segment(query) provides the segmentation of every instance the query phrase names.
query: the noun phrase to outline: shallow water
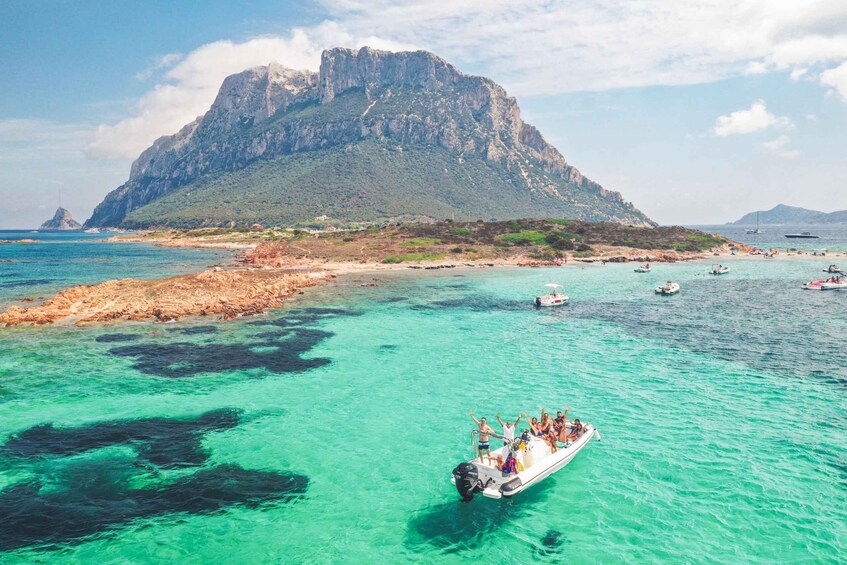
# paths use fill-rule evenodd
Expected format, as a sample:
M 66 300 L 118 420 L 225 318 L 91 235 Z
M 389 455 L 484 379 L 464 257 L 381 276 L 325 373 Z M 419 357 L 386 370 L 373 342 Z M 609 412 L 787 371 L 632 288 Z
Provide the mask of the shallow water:
M 334 287 L 314 288 L 287 308 L 263 317 L 224 323 L 135 324 L 100 328 L 0 329 L 0 548 L 4 561 L 144 561 L 217 562 L 237 555 L 239 561 L 370 562 L 438 561 L 557 562 L 839 562 L 847 546 L 847 354 L 845 350 L 847 293 L 803 292 L 798 284 L 818 275 L 826 260 L 743 260 L 733 261 L 730 275 L 710 277 L 707 264 L 657 265 L 653 274 L 635 274 L 628 265 L 404 273 L 350 277 Z M 489 417 L 564 406 L 602 430 L 603 442 L 593 442 L 563 471 L 512 500 L 460 502 L 449 480 L 452 467 L 471 455 L 469 408 Z M 562 309 L 535 311 L 528 302 L 547 282 L 563 283 L 573 302 Z M 683 288 L 675 297 L 655 297 L 652 288 L 671 277 Z M 377 276 L 379 288 L 357 286 Z

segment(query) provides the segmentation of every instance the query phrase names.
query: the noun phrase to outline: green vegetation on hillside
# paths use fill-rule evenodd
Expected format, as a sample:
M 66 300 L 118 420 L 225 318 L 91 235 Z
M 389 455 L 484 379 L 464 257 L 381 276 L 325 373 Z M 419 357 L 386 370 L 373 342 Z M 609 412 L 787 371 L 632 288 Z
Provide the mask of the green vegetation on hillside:
M 459 157 L 440 147 L 424 146 L 401 148 L 385 142 L 367 140 L 320 151 L 290 154 L 267 161 L 261 160 L 237 171 L 203 177 L 131 212 L 122 225 L 128 228 L 166 227 L 195 228 L 206 226 L 247 226 L 258 223 L 268 226 L 305 225 L 319 217 L 342 218 L 348 222 L 370 222 L 409 216 L 409 210 L 416 210 L 420 216 L 434 219 L 453 218 L 460 220 L 481 219 L 487 220 L 518 215 L 531 216 L 543 208 L 550 213 L 565 216 L 582 209 L 591 209 L 599 221 L 615 213 L 612 204 L 590 192 L 570 191 L 570 200 L 564 201 L 543 192 L 528 191 L 520 172 L 492 164 L 477 156 Z

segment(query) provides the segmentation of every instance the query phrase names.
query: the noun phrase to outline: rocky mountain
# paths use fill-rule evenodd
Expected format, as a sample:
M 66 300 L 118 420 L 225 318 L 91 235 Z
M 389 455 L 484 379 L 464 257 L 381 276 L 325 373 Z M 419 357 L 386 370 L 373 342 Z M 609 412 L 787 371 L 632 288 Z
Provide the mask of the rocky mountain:
M 756 217 L 758 212 L 760 224 L 787 224 L 798 225 L 807 224 L 811 225 L 818 224 L 836 224 L 847 223 L 847 210 L 828 213 L 780 204 L 769 210 L 749 213 L 731 224 L 738 225 L 755 225 L 757 221 Z
M 337 48 L 323 52 L 319 73 L 291 70 L 276 64 L 250 69 L 226 79 L 209 111 L 171 136 L 160 138 L 134 162 L 128 182 L 111 192 L 95 210 L 85 226 L 151 227 L 160 226 L 189 227 L 250 224 L 291 225 L 326 216 L 339 221 L 371 221 L 408 218 L 505 219 L 524 217 L 553 217 L 656 225 L 617 193 L 609 191 L 580 174 L 534 127 L 522 121 L 516 100 L 490 79 L 463 74 L 439 57 L 423 51 L 390 53 L 366 48 L 355 50 Z
M 52 218 L 44 222 L 40 227 L 40 229 L 47 230 L 74 230 L 82 228 L 82 225 L 78 222 L 74 220 L 70 212 L 63 207 L 59 207 Z

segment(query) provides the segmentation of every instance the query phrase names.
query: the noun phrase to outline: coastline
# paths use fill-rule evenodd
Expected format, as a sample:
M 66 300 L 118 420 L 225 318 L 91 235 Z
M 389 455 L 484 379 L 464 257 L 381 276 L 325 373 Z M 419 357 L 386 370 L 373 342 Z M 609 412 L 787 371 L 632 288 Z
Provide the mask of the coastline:
M 97 284 L 72 286 L 35 305 L 24 304 L 33 299 L 23 299 L 0 314 L 0 326 L 62 324 L 80 325 L 129 321 L 167 322 L 193 316 L 208 316 L 223 320 L 261 313 L 281 306 L 289 299 L 309 287 L 330 282 L 340 276 L 403 271 L 427 271 L 450 269 L 571 267 L 612 263 L 659 263 L 729 261 L 755 257 L 746 246 L 725 240 L 721 246 L 705 251 L 682 251 L 667 249 L 647 249 L 592 243 L 591 251 L 553 259 L 540 258 L 531 248 L 516 246 L 467 245 L 448 249 L 453 243 L 444 244 L 435 239 L 388 236 L 366 232 L 304 235 L 300 232 L 266 231 L 261 239 L 253 232 L 227 232 L 208 235 L 208 230 L 198 237 L 196 233 L 175 231 L 122 235 L 103 240 L 104 243 L 146 243 L 161 247 L 218 248 L 238 252 L 233 263 L 200 272 L 147 280 L 133 279 L 108 280 Z M 778 254 L 776 259 L 807 258 L 807 254 Z M 393 253 L 408 253 L 395 262 Z M 738 255 L 732 255 L 730 248 L 736 248 Z M 373 283 L 363 283 L 359 286 L 377 286 Z

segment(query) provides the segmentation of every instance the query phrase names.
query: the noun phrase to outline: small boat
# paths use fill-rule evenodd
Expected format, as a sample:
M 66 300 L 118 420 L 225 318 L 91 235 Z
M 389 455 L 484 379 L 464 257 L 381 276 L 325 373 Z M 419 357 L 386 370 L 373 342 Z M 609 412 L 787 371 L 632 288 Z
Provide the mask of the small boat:
M 847 290 L 847 279 L 839 276 L 829 280 L 823 282 L 820 286 L 820 290 Z
M 560 306 L 567 303 L 569 299 L 567 295 L 556 292 L 556 289 L 561 288 L 561 285 L 550 283 L 544 286 L 552 289 L 551 293 L 535 297 L 534 304 L 537 308 L 544 307 Z
M 730 271 L 729 267 L 719 265 L 715 267 L 714 266 L 710 273 L 713 275 L 722 275 L 727 273 Z
M 670 281 L 669 281 L 655 289 L 655 293 L 667 296 L 675 294 L 679 292 L 680 288 L 680 284 Z
M 101 231 L 97 228 L 91 228 L 84 230 L 84 233 L 95 234 L 101 233 L 99 232 Z
M 647 265 L 641 266 L 635 269 L 634 268 L 634 272 L 639 273 L 647 273 L 651 272 L 651 268 L 649 264 Z
M 800 232 L 802 233 L 784 234 L 784 237 L 788 238 L 797 239 L 817 239 L 820 237 L 809 232 Z
M 838 266 L 833 264 L 823 270 L 823 272 L 832 274 L 839 273 L 842 271 Z
M 492 458 L 496 460 L 499 455 L 505 460 L 511 456 L 516 463 L 517 472 L 505 473 L 488 461 L 482 462 L 478 457 L 470 461 L 461 463 L 453 469 L 451 480 L 464 502 L 471 501 L 476 492 L 493 499 L 509 498 L 538 483 L 571 462 L 579 451 L 583 449 L 592 438 L 602 439 L 599 433 L 591 424 L 583 424 L 583 431 L 576 439 L 558 447 L 554 453 L 545 441 L 526 432 L 502 448 L 490 451 Z M 497 438 L 503 438 L 495 434 L 487 434 Z

